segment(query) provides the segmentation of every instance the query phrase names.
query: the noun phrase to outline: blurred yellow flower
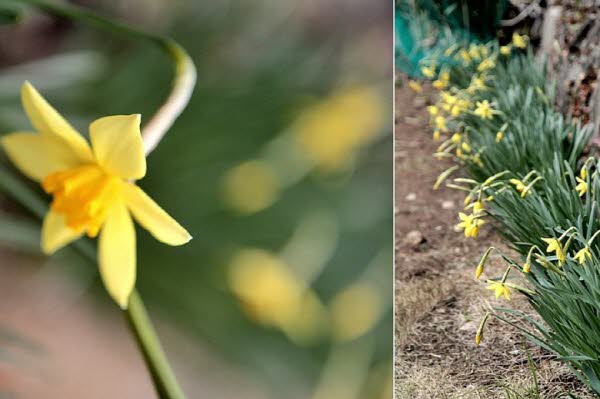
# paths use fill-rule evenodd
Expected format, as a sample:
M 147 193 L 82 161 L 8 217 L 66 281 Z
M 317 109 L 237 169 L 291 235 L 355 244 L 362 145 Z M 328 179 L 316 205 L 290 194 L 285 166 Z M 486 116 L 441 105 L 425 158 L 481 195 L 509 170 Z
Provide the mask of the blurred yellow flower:
M 422 86 L 419 82 L 412 80 L 410 80 L 408 84 L 409 87 L 416 93 L 421 93 L 423 90 Z
M 440 138 L 440 131 L 436 129 L 433 134 L 433 139 L 434 141 L 438 141 Z
M 332 334 L 336 340 L 345 341 L 356 339 L 372 329 L 379 320 L 383 312 L 384 301 L 379 289 L 371 283 L 367 282 L 360 282 L 351 285 L 345 288 L 333 298 L 330 307 L 332 322 Z
M 464 65 L 468 65 L 471 61 L 471 57 L 469 54 L 469 52 L 463 49 L 464 50 L 460 50 L 458 54 L 459 58 L 462 59 Z
M 495 139 L 498 144 L 503 139 L 504 135 L 502 131 L 498 131 L 496 134 L 496 139 Z
M 580 173 L 581 180 L 582 179 L 586 179 L 587 177 L 587 169 L 585 165 L 581 168 Z
M 478 65 L 477 70 L 477 71 L 481 72 L 494 68 L 496 64 L 495 64 L 494 60 L 490 59 L 491 58 L 487 58 L 484 60 Z
M 495 297 L 498 298 L 503 295 L 506 300 L 510 300 L 510 296 L 511 292 L 509 288 L 502 282 L 495 281 L 491 280 L 487 280 L 487 285 L 486 289 L 495 291 Z
M 23 106 L 37 133 L 27 132 L 10 133 L 2 138 L 2 146 L 13 163 L 27 176 L 41 184 L 45 191 L 53 196 L 53 201 L 43 223 L 41 247 L 45 254 L 50 254 L 86 234 L 93 238 L 99 234 L 98 255 L 99 270 L 106 289 L 121 308 L 126 308 L 135 283 L 136 271 L 136 239 L 132 216 L 159 241 L 171 245 L 182 245 L 192 239 L 188 232 L 175 221 L 132 181 L 140 179 L 146 175 L 146 162 L 140 128 L 140 115 L 123 115 L 100 118 L 89 125 L 91 145 L 26 81 L 20 90 Z
M 447 126 L 446 125 L 446 119 L 442 116 L 436 116 L 434 120 L 435 127 L 439 130 L 443 132 L 447 132 L 448 130 Z
M 501 54 L 506 56 L 510 54 L 511 52 L 511 46 L 509 45 L 504 45 L 506 46 L 501 46 L 499 50 Z
M 588 189 L 588 186 L 587 181 L 579 177 L 576 177 L 576 181 L 578 182 L 577 186 L 575 188 L 578 193 L 579 197 L 584 196 Z
M 339 88 L 327 98 L 304 111 L 292 126 L 292 130 L 296 137 L 299 145 L 306 153 L 308 158 L 320 169 L 325 172 L 331 172 L 339 170 L 351 161 L 357 149 L 365 145 L 379 134 L 384 123 L 386 107 L 376 89 L 366 86 L 354 86 Z
M 460 143 L 462 138 L 461 134 L 457 133 L 455 133 L 451 136 L 451 140 L 454 144 L 458 144 Z
M 326 310 L 313 292 L 307 287 L 305 282 L 293 273 L 289 267 L 281 258 L 274 254 L 264 250 L 253 248 L 246 248 L 238 251 L 232 258 L 229 268 L 229 283 L 232 291 L 238 298 L 242 307 L 248 316 L 261 324 L 276 327 L 285 332 L 290 338 L 299 343 L 308 343 L 323 334 L 327 328 L 327 317 Z
M 430 115 L 433 116 L 437 116 L 439 112 L 439 109 L 435 106 L 428 106 L 427 109 Z
M 515 47 L 523 49 L 527 47 L 528 36 L 524 35 L 519 35 L 519 34 L 515 32 L 512 36 L 512 43 Z
M 435 72 L 436 70 L 435 65 L 432 65 L 428 67 L 423 67 L 422 66 L 421 71 L 425 77 L 430 78 L 430 79 L 434 77 L 436 72 Z
M 270 163 L 260 160 L 251 160 L 240 164 L 227 171 L 222 180 L 222 184 L 224 199 L 231 208 L 237 212 L 244 214 L 250 214 L 258 212 L 267 208 L 273 204 L 277 199 L 280 193 L 280 181 L 276 170 Z
M 494 111 L 491 106 L 488 100 L 484 100 L 481 102 L 476 102 L 476 108 L 474 112 L 475 115 L 479 116 L 483 119 L 492 119 L 493 117 Z

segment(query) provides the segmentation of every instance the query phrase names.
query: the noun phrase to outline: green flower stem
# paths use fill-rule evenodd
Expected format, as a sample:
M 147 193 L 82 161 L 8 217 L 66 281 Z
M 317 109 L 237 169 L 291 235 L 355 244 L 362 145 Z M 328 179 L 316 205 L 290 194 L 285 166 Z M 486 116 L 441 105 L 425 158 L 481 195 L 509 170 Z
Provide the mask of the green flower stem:
M 187 105 L 196 81 L 196 69 L 191 59 L 185 50 L 175 42 L 170 39 L 140 31 L 121 23 L 110 20 L 75 6 L 58 5 L 39 0 L 20 0 L 16 2 L 30 4 L 47 13 L 71 19 L 132 38 L 147 41 L 157 46 L 169 56 L 174 66 L 174 77 L 170 95 L 144 128 L 143 132 L 146 155 L 153 150 Z M 128 308 L 124 312 L 142 353 L 153 380 L 156 389 L 161 399 L 185 399 L 185 395 L 179 386 L 166 357 L 139 293 L 134 289 L 130 297 Z M 0 169 L 0 186 L 37 216 L 43 218 L 47 211 L 47 205 L 33 189 L 9 172 Z M 97 261 L 94 248 L 90 241 L 78 240 L 75 247 L 94 263 Z

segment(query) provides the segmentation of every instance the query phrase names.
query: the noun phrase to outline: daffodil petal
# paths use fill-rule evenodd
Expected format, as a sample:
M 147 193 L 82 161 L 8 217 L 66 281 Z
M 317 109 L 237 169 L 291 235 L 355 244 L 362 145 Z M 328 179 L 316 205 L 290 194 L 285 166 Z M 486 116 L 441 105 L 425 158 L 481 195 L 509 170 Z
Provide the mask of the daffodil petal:
M 109 294 L 121 308 L 126 309 L 128 304 L 129 297 L 135 285 L 136 273 L 136 239 L 134 226 L 130 215 L 124 203 L 116 203 L 110 211 L 100 234 L 98 248 L 98 259 L 100 275 Z
M 25 82 L 22 87 L 21 92 L 21 97 L 23 106 L 33 126 L 43 135 L 52 136 L 60 139 L 64 145 L 71 149 L 81 161 L 90 161 L 93 159 L 91 150 L 86 140 L 45 100 L 29 82 Z
M 9 158 L 25 175 L 34 180 L 40 181 L 48 175 L 56 171 L 69 169 L 80 165 L 82 160 L 68 147 L 63 144 L 58 138 L 41 134 L 25 132 L 15 132 L 3 136 L 1 140 L 2 145 Z
M 50 210 L 45 217 L 42 228 L 42 234 L 41 247 L 43 252 L 48 255 L 67 245 L 82 236 L 82 232 L 78 232 L 68 227 L 66 224 L 64 215 L 55 212 Z
M 140 179 L 146 174 L 146 162 L 142 138 L 140 130 L 140 114 L 133 115 L 120 115 L 101 118 L 93 122 L 90 126 L 90 136 L 94 154 L 99 164 L 110 172 L 118 175 L 125 179 Z
M 136 185 L 127 183 L 123 185 L 123 195 L 129 209 L 136 220 L 158 240 L 166 244 L 175 246 L 182 245 L 190 241 L 192 237 L 188 232 L 141 189 Z

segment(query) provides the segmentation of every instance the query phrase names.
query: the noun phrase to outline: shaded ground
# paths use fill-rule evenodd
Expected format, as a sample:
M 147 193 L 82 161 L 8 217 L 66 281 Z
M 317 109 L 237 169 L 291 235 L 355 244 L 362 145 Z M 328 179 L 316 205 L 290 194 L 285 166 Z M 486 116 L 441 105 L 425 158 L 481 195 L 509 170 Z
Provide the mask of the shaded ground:
M 504 300 L 495 300 L 482 281 L 474 281 L 474 270 L 481 255 L 492 244 L 510 253 L 486 224 L 477 240 L 467 239 L 453 229 L 462 206 L 463 194 L 443 187 L 436 191 L 431 188 L 439 173 L 452 165 L 445 161 L 436 161 L 431 155 L 438 145 L 432 140 L 425 108 L 428 94 L 416 95 L 405 85 L 406 81 L 401 77 L 396 92 L 396 152 L 395 157 L 396 179 L 396 260 L 395 399 L 422 398 L 506 398 L 503 386 L 508 386 L 526 396 L 534 386 L 526 354 L 530 354 L 536 366 L 542 398 L 561 398 L 561 392 L 577 393 L 581 397 L 593 397 L 582 394 L 581 386 L 564 365 L 552 360 L 550 355 L 527 343 L 515 329 L 493 319 L 488 324 L 483 342 L 478 348 L 474 343 L 474 338 L 479 322 L 488 308 L 495 306 L 507 306 Z M 500 275 L 505 266 L 499 258 L 493 254 L 486 266 L 488 276 Z M 509 306 L 528 311 L 528 303 L 515 294 Z

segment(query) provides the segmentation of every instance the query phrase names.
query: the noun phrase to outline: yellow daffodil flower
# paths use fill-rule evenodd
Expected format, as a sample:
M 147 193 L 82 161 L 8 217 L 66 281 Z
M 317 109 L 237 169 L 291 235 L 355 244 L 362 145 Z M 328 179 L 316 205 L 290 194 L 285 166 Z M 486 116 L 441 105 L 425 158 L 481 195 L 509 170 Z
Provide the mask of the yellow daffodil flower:
M 493 59 L 487 58 L 480 63 L 477 68 L 477 71 L 481 72 L 485 71 L 489 69 L 493 69 L 496 65 Z
M 588 189 L 587 181 L 579 177 L 576 177 L 576 179 L 578 183 L 576 187 L 575 188 L 578 193 L 580 197 L 584 195 L 585 195 Z
M 438 141 L 440 138 L 440 132 L 439 130 L 435 130 L 433 134 L 433 139 L 434 141 Z
M 465 152 L 471 152 L 471 148 L 469 144 L 467 142 L 463 142 L 461 145 L 461 149 Z
M 462 137 L 461 134 L 457 133 L 454 133 L 451 137 L 451 139 L 452 143 L 456 144 L 460 143 Z
M 423 90 L 422 86 L 419 82 L 411 80 L 410 80 L 408 84 L 409 88 L 413 90 L 416 93 L 421 93 Z
M 458 105 L 454 105 L 451 109 L 450 114 L 451 116 L 455 117 L 459 116 L 462 110 L 461 109 Z
M 574 256 L 574 259 L 578 261 L 579 264 L 582 265 L 586 262 L 586 258 L 590 260 L 592 259 L 592 255 L 589 248 L 587 246 L 577 252 Z
M 473 212 L 476 213 L 477 213 L 485 209 L 485 207 L 482 201 L 476 201 L 473 206 Z
M 580 171 L 580 175 L 581 179 L 584 179 L 584 181 L 587 177 L 587 168 L 584 166 L 583 166 Z
M 428 106 L 427 109 L 430 115 L 433 116 L 437 116 L 439 114 L 439 110 L 438 107 L 434 106 Z
M 487 280 L 488 285 L 486 289 L 495 291 L 495 297 L 498 298 L 502 296 L 507 300 L 510 300 L 510 296 L 511 292 L 509 288 L 502 282 L 495 281 L 491 280 Z
M 468 110 L 472 105 L 472 104 L 469 100 L 465 99 L 459 99 L 457 102 L 458 108 L 459 106 L 462 111 Z
M 548 246 L 546 250 L 546 252 L 555 252 L 560 264 L 564 263 L 564 262 L 566 258 L 562 247 L 558 239 L 554 238 L 542 238 L 542 240 L 548 244 Z
M 484 221 L 474 214 L 467 215 L 461 212 L 459 214 L 459 218 L 461 221 L 456 227 L 460 229 L 464 229 L 464 233 L 465 237 L 472 238 L 477 238 L 479 231 L 479 227 L 485 223 Z
M 470 58 L 473 59 L 479 59 L 481 55 L 480 56 L 479 47 L 476 45 L 472 44 L 469 46 L 468 53 Z
M 519 35 L 519 34 L 515 32 L 512 37 L 512 44 L 516 47 L 522 49 L 526 48 L 527 46 L 528 36 L 524 35 Z
M 523 266 L 523 273 L 530 273 L 531 268 L 531 264 L 530 260 L 527 260 Z
M 467 92 L 472 93 L 478 91 L 484 90 L 488 87 L 485 85 L 485 81 L 484 79 L 480 77 L 474 76 L 472 79 L 470 84 L 468 88 L 467 87 Z
M 527 189 L 527 185 L 522 181 L 518 179 L 512 179 L 508 180 L 514 185 L 516 190 L 521 194 L 521 197 L 523 197 L 529 193 L 529 190 Z
M 433 87 L 439 90 L 442 90 L 448 87 L 449 83 L 450 82 L 446 81 L 438 79 L 439 80 L 435 80 L 432 84 Z
M 504 45 L 506 46 L 501 46 L 499 50 L 502 55 L 506 56 L 510 55 L 512 49 L 510 45 Z
M 432 65 L 428 67 L 422 67 L 421 70 L 424 76 L 431 79 L 432 78 L 435 76 L 435 65 Z
M 121 115 L 101 118 L 90 124 L 91 146 L 35 89 L 32 85 L 27 82 L 22 87 L 21 94 L 23 106 L 37 133 L 23 131 L 8 134 L 2 138 L 1 143 L 9 158 L 25 175 L 41 184 L 45 191 L 53 196 L 51 207 L 43 222 L 41 246 L 44 253 L 51 254 L 85 234 L 92 238 L 99 235 L 98 258 L 100 274 L 108 292 L 121 308 L 126 308 L 129 296 L 135 284 L 136 272 L 136 238 L 132 216 L 159 241 L 171 245 L 183 245 L 191 239 L 190 234 L 171 217 L 133 182 L 144 177 L 146 173 L 146 162 L 140 128 L 140 115 Z
M 468 65 L 471 61 L 471 57 L 469 54 L 469 52 L 463 49 L 463 50 L 460 51 L 458 55 L 461 60 L 462 58 L 464 66 L 465 65 Z
M 480 102 L 476 102 L 476 108 L 474 112 L 475 115 L 479 116 L 483 119 L 492 119 L 493 117 L 494 111 L 490 104 L 488 100 L 484 100 Z
M 482 57 L 487 57 L 489 54 L 489 49 L 483 44 L 479 46 L 479 51 Z
M 498 144 L 501 140 L 502 142 L 503 136 L 504 136 L 502 131 L 498 131 L 496 134 L 496 141 Z
M 446 119 L 442 116 L 437 116 L 434 121 L 435 125 L 435 127 L 439 130 L 443 132 L 445 132 L 448 130 L 446 124 Z

